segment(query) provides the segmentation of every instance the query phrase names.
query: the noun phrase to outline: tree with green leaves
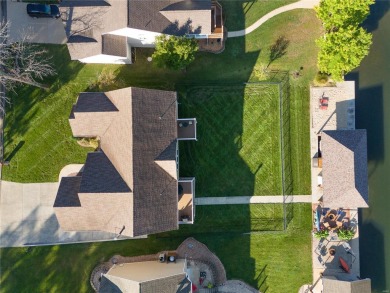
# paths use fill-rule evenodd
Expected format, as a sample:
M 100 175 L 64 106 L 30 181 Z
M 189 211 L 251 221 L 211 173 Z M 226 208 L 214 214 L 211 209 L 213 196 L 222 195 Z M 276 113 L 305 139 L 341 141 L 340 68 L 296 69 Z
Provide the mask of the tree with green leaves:
M 361 27 L 362 22 L 366 19 L 369 14 L 369 6 L 374 3 L 374 0 L 321 0 L 319 7 L 316 8 L 317 16 L 322 22 L 325 30 L 325 35 L 315 42 L 319 48 L 318 61 L 318 67 L 320 71 L 331 75 L 335 81 L 339 81 L 343 80 L 343 76 L 358 66 L 364 57 L 368 54 L 370 46 L 372 42 L 372 35 Z
M 195 54 L 198 50 L 198 45 L 196 40 L 191 38 L 164 35 L 156 36 L 156 43 L 155 51 L 152 56 L 153 60 L 158 67 L 167 68 L 177 70 L 185 69 L 189 65 L 195 60 Z
M 368 54 L 370 46 L 372 42 L 372 35 L 361 28 L 353 28 L 341 29 L 336 32 L 326 34 L 321 38 L 316 41 L 316 43 L 320 49 L 318 55 L 318 66 L 320 71 L 330 74 L 334 80 L 339 81 L 343 80 L 343 75 L 358 67 L 362 59 Z
M 327 33 L 333 32 L 343 27 L 345 28 L 351 26 L 358 26 L 366 19 L 369 14 L 369 6 L 374 3 L 374 0 L 321 0 L 320 5 L 316 9 L 317 15 L 319 19 L 323 22 L 323 25 Z

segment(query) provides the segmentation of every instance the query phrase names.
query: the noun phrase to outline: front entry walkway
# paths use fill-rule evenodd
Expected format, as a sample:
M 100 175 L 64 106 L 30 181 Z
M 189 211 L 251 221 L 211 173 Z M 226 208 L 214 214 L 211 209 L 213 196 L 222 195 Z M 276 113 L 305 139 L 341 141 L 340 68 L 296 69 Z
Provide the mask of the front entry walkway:
M 58 188 L 58 183 L 18 183 L 2 181 L 1 186 L 0 213 L 0 247 L 17 247 L 33 245 L 45 245 L 96 241 L 113 240 L 116 235 L 109 233 L 97 231 L 89 232 L 66 232 L 61 229 L 54 213 L 53 205 Z

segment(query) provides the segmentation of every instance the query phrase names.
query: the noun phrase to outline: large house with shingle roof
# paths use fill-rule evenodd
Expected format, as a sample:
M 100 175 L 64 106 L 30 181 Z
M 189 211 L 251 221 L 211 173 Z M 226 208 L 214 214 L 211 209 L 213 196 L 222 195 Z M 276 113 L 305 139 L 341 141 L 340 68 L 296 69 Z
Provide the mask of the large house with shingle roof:
M 103 93 L 81 93 L 70 114 L 69 121 L 74 137 L 98 137 L 100 145 L 97 151 L 89 153 L 84 166 L 80 173 L 62 177 L 54 205 L 54 209 L 61 228 L 67 231 L 103 231 L 133 237 L 177 229 L 179 223 L 192 223 L 194 219 L 193 199 L 194 195 L 194 178 L 178 179 L 178 139 L 196 139 L 196 119 L 177 119 L 177 92 L 137 88 L 132 87 Z
M 218 2 L 210 0 L 118 0 L 96 1 L 64 0 L 61 4 L 61 11 L 65 22 L 65 27 L 68 38 L 67 46 L 72 60 L 78 60 L 84 63 L 99 63 L 130 64 L 135 62 L 135 53 L 134 48 L 145 47 L 154 47 L 155 37 L 162 34 L 191 37 L 201 40 L 210 40 L 221 43 L 223 39 L 222 7 Z

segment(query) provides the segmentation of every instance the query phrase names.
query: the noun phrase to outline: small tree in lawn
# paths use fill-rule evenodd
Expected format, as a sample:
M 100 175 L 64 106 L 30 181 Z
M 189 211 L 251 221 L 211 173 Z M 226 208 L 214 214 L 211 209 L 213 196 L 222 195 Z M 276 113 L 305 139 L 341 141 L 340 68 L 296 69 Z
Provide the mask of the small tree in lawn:
M 156 46 L 155 51 L 152 56 L 153 60 L 158 67 L 167 68 L 177 70 L 185 69 L 189 65 L 195 60 L 195 54 L 198 50 L 198 45 L 195 39 L 183 37 L 161 35 L 156 37 Z
M 369 14 L 369 6 L 374 3 L 374 0 L 321 0 L 319 7 L 316 8 L 318 18 L 322 21 L 325 32 L 324 36 L 316 41 L 319 48 L 318 61 L 318 66 L 320 71 L 331 75 L 335 81 L 339 81 L 343 80 L 343 76 L 358 66 L 364 57 L 368 54 L 370 46 L 372 42 L 372 35 L 365 30 L 360 26 Z

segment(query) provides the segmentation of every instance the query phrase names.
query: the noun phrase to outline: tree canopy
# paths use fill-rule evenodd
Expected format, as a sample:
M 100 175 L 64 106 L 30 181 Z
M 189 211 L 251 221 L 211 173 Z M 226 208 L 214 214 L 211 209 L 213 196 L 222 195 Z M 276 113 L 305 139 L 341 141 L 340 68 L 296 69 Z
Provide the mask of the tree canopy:
M 316 8 L 318 18 L 322 21 L 325 33 L 321 38 L 316 41 L 319 48 L 318 61 L 318 67 L 320 71 L 332 75 L 332 78 L 337 81 L 343 80 L 343 76 L 358 66 L 364 57 L 368 54 L 370 46 L 372 42 L 372 35 L 361 27 L 362 22 L 366 19 L 369 14 L 369 6 L 374 3 L 374 0 L 321 0 L 319 7 Z
M 357 26 L 361 24 L 366 18 L 369 14 L 369 6 L 374 3 L 374 0 L 321 0 L 319 7 L 316 8 L 318 18 L 322 20 L 326 32 L 332 32 L 344 27 L 345 28 L 351 26 Z
M 18 42 L 10 42 L 8 34 L 9 27 L 9 23 L 0 23 L 0 52 L 1 56 L 0 61 L 0 83 L 6 87 L 6 89 L 11 89 L 18 84 L 27 84 L 39 87 L 44 87 L 39 81 L 48 76 L 54 75 L 55 71 L 49 62 L 50 58 L 47 56 L 46 51 L 43 47 L 30 43 L 30 39 L 28 34 L 24 34 Z
M 156 37 L 156 46 L 155 51 L 152 56 L 153 60 L 158 67 L 168 68 L 177 70 L 184 69 L 189 65 L 195 60 L 195 52 L 198 51 L 198 45 L 195 39 L 183 37 L 161 35 Z
M 327 34 L 316 41 L 316 42 L 320 49 L 318 57 L 318 67 L 321 72 L 325 72 L 332 75 L 332 78 L 337 81 L 342 80 L 344 74 L 349 72 L 358 66 L 363 58 L 368 54 L 372 39 L 372 35 L 368 33 L 362 28 L 349 28 L 345 30 L 343 28 L 336 32 Z

